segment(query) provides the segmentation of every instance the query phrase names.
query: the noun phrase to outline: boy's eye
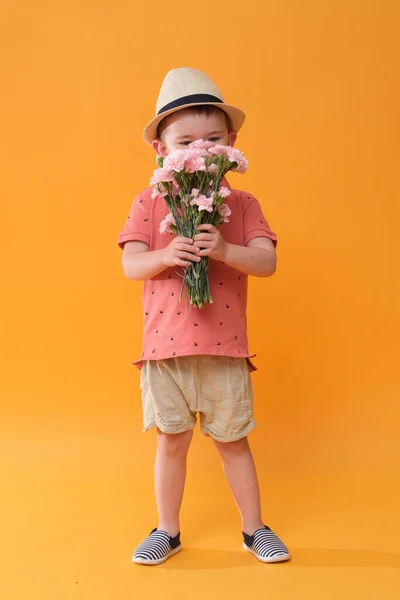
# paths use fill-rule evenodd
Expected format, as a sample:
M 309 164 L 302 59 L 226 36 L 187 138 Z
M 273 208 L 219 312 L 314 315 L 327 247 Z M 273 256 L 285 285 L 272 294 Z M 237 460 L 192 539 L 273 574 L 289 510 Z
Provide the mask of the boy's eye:
M 212 137 L 207 140 L 214 143 L 217 142 L 222 138 L 218 137 Z M 193 143 L 190 140 L 186 141 L 180 142 L 180 145 L 188 146 L 191 143 Z

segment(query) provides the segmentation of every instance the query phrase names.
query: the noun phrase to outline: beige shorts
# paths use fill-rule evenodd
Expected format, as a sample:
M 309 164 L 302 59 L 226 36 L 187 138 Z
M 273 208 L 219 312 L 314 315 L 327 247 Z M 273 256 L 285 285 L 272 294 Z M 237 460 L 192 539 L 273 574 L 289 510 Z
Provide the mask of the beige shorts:
M 246 359 L 220 356 L 195 355 L 160 360 L 143 361 L 140 382 L 142 393 L 144 431 L 156 427 L 165 433 L 175 434 L 193 429 L 196 425 L 196 413 L 200 414 L 200 423 L 203 434 L 222 442 L 235 441 L 247 435 L 255 426 L 253 414 L 253 391 L 249 367 Z

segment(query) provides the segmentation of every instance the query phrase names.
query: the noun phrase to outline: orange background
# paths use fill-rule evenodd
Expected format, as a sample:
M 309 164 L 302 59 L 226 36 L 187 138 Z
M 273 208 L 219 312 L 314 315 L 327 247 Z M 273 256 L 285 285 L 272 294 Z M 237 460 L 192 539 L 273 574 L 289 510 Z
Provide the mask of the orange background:
M 398 3 L 393 1 L 296 0 L 198 3 L 114 0 L 25 1 L 2 3 L 1 165 L 1 424 L 1 597 L 5 600 L 32 598 L 44 600 L 153 598 L 194 597 L 355 598 L 398 598 L 400 580 L 399 463 L 399 160 Z M 145 186 L 155 165 L 153 152 L 140 140 L 143 126 L 152 117 L 159 86 L 168 69 L 187 65 L 206 71 L 223 90 L 226 100 L 243 108 L 249 116 L 237 144 L 249 159 L 250 171 L 243 178 L 231 176 L 231 183 L 255 193 L 279 238 L 277 274 L 272 278 L 250 281 L 249 334 L 259 371 L 253 375 L 258 425 L 251 438 L 259 472 L 266 522 L 280 534 L 294 555 L 286 565 L 263 565 L 241 550 L 240 521 L 212 443 L 196 434 L 189 458 L 189 473 L 182 515 L 184 552 L 159 568 L 151 570 L 131 564 L 131 551 L 156 522 L 151 475 L 156 436 L 141 433 L 139 373 L 131 364 L 141 349 L 141 285 L 124 278 L 117 240 L 134 196 Z

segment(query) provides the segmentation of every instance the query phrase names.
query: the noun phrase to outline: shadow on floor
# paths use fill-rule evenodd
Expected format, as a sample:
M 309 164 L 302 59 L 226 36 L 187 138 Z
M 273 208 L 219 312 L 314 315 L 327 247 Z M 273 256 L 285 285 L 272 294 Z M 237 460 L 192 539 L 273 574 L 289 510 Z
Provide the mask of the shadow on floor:
M 400 553 L 394 553 L 364 550 L 349 550 L 313 548 L 306 548 L 290 547 L 291 560 L 279 563 L 264 565 L 252 556 L 242 551 L 238 551 L 191 548 L 185 548 L 178 554 L 159 567 L 171 570 L 202 570 L 247 567 L 274 568 L 292 568 L 296 567 L 309 568 L 344 568 L 361 567 L 384 568 L 400 568 Z

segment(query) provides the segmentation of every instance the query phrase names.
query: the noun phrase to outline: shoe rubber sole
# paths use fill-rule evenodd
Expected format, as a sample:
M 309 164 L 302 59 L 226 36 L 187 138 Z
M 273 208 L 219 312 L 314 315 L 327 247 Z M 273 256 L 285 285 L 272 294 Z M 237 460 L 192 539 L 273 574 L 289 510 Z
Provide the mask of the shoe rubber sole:
M 260 561 L 266 563 L 273 563 L 285 561 L 289 560 L 292 556 L 289 554 L 285 554 L 279 555 L 269 558 L 265 558 L 258 555 L 253 549 L 249 547 L 244 543 L 243 544 L 243 549 L 252 554 Z
M 163 563 L 169 558 L 180 551 L 182 548 L 182 544 L 180 544 L 177 548 L 173 549 L 170 550 L 166 556 L 160 559 L 152 560 L 153 559 L 148 559 L 136 558 L 132 555 L 132 561 L 137 564 L 152 566 L 158 565 Z

